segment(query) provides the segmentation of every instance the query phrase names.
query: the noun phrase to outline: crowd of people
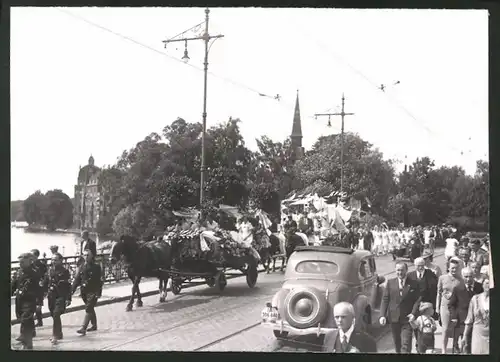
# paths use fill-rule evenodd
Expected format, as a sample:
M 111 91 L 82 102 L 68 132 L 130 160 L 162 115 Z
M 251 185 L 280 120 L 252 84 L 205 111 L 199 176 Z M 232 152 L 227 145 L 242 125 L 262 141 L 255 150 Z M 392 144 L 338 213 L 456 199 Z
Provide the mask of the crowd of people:
M 409 273 L 405 262 L 396 262 L 396 278 L 388 281 L 382 299 L 380 325 L 390 324 L 397 353 L 411 353 L 413 336 L 416 341 L 416 349 L 418 353 L 436 353 L 437 347 L 445 354 L 448 350 L 449 339 L 452 339 L 452 354 L 489 354 L 489 296 L 491 272 L 487 265 L 490 261 L 486 252 L 481 249 L 478 241 L 472 241 L 466 246 L 462 246 L 454 255 L 450 256 L 445 265 L 445 273 L 442 273 L 440 267 L 432 263 L 432 255 L 414 260 L 415 270 Z M 440 346 L 436 346 L 434 337 L 438 323 L 442 329 L 442 342 Z
M 81 250 L 81 259 L 74 279 L 71 284 L 70 274 L 63 264 L 63 256 L 59 253 L 57 246 L 51 246 L 51 262 L 48 266 L 44 254 L 44 261 L 39 259 L 40 253 L 36 248 L 19 256 L 19 269 L 13 275 L 11 281 L 11 295 L 15 295 L 15 306 L 16 316 L 20 322 L 20 335 L 15 339 L 21 344 L 22 349 L 33 350 L 33 339 L 36 335 L 36 327 L 43 327 L 42 308 L 46 297 L 50 314 L 53 319 L 53 325 L 51 341 L 53 345 L 63 338 L 61 316 L 72 302 L 72 295 L 80 287 L 81 297 L 85 305 L 85 314 L 81 329 L 76 330 L 78 334 L 84 335 L 88 332 L 97 331 L 97 317 L 94 309 L 102 291 L 101 266 L 93 261 L 96 251 L 95 242 L 89 238 L 88 232 L 84 231 L 82 235 Z

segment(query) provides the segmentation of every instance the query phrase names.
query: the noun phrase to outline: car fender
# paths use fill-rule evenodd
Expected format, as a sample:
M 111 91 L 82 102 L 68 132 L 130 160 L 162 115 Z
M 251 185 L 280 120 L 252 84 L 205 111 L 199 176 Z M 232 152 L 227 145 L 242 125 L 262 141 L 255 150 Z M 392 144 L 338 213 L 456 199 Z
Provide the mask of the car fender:
M 284 303 L 286 298 L 290 291 L 289 289 L 285 288 L 281 289 L 276 293 L 272 299 L 271 304 L 272 306 L 277 308 L 280 315 L 280 316 L 284 316 Z
M 372 310 L 370 304 L 369 298 L 363 294 L 357 294 L 354 298 L 352 304 L 354 308 L 355 312 L 356 323 L 360 328 L 362 330 L 366 329 L 366 326 L 372 323 L 371 318 Z M 368 310 L 370 313 L 368 314 Z

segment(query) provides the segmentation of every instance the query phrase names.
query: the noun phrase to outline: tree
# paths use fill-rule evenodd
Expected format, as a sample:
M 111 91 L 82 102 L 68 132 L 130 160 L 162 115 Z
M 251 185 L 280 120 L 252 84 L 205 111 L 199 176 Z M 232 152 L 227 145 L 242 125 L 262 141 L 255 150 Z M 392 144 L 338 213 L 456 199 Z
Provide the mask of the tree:
M 48 191 L 45 195 L 47 201 L 45 207 L 42 211 L 42 217 L 44 225 L 46 225 L 48 230 L 53 231 L 59 228 L 64 229 L 70 228 L 73 224 L 73 205 L 70 198 L 62 190 L 56 189 Z
M 46 196 L 39 190 L 37 190 L 26 199 L 23 204 L 23 211 L 24 217 L 26 221 L 29 225 L 39 224 L 43 224 L 43 213 L 46 207 L 47 201 Z
M 395 175 L 391 161 L 384 160 L 381 152 L 373 148 L 371 144 L 362 140 L 357 134 L 348 133 L 344 134 L 344 191 L 349 195 L 355 195 L 359 197 L 366 197 L 372 201 L 372 210 L 384 215 L 389 197 L 395 186 Z M 318 192 L 325 193 L 328 184 L 330 191 L 340 191 L 340 135 L 331 135 L 324 137 L 320 137 L 311 150 L 306 153 L 305 157 L 296 162 L 294 169 L 295 176 L 303 186 L 303 192 L 312 193 Z
M 18 221 L 18 222 L 22 221 L 26 221 L 24 215 L 23 209 L 23 205 L 24 201 L 22 200 L 17 200 L 15 201 L 11 201 L 11 213 L 10 211 L 11 217 L 11 221 Z

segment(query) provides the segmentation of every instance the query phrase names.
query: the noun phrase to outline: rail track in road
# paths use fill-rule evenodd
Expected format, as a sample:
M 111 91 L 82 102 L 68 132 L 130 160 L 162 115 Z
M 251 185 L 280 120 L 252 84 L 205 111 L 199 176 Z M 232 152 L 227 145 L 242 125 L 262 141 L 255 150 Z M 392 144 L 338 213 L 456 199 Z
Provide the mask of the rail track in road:
M 282 274 L 278 272 L 263 276 L 262 281 L 253 289 L 248 288 L 244 279 L 235 277 L 222 294 L 217 293 L 210 288 L 195 287 L 175 297 L 165 304 L 150 303 L 142 311 L 140 307 L 129 314 L 122 315 L 110 306 L 98 307 L 97 314 L 100 309 L 110 317 L 102 319 L 100 333 L 93 335 L 89 335 L 89 339 L 71 338 L 66 339 L 55 349 L 60 350 L 74 350 L 91 349 L 95 350 L 160 351 L 251 351 L 274 352 L 304 352 L 318 349 L 318 342 L 310 343 L 290 337 L 284 341 L 277 340 L 271 330 L 265 328 L 260 325 L 260 314 L 266 302 L 270 301 L 283 282 Z M 394 274 L 391 260 L 381 260 L 380 276 L 387 276 Z M 80 322 L 78 316 L 71 313 L 64 317 L 69 322 L 62 321 L 66 325 L 75 325 Z M 38 340 L 40 349 L 54 349 L 49 343 Z M 378 340 L 387 335 L 387 331 L 380 328 L 376 330 Z M 40 337 L 44 338 L 50 332 L 42 329 Z
M 283 339 L 275 339 L 273 343 L 269 344 L 267 352 L 304 352 L 313 350 L 320 351 L 322 340 L 317 339 L 317 343 L 297 340 L 300 336 L 294 336 Z M 221 337 L 193 350 L 195 351 L 202 351 L 208 349 L 228 340 L 260 326 L 261 322 L 260 321 L 249 324 L 238 330 L 227 334 Z M 377 343 L 390 333 L 390 329 L 388 325 L 373 330 L 372 335 L 375 339 Z M 387 277 L 395 274 L 395 270 L 381 274 L 381 276 Z M 266 329 L 265 332 L 270 333 L 270 330 Z M 443 256 L 440 252 L 437 256 Z M 212 351 L 216 351 L 213 348 Z

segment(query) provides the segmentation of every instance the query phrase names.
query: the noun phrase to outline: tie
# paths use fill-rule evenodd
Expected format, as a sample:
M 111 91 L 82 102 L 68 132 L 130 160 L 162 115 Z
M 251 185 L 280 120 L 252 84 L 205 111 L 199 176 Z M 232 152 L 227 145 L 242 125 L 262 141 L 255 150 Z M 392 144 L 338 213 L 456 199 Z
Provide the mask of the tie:
M 344 333 L 343 338 L 341 344 L 342 352 L 347 352 L 348 344 L 347 337 Z
M 403 289 L 403 280 L 400 279 L 399 282 L 399 289 L 400 295 L 402 295 Z

